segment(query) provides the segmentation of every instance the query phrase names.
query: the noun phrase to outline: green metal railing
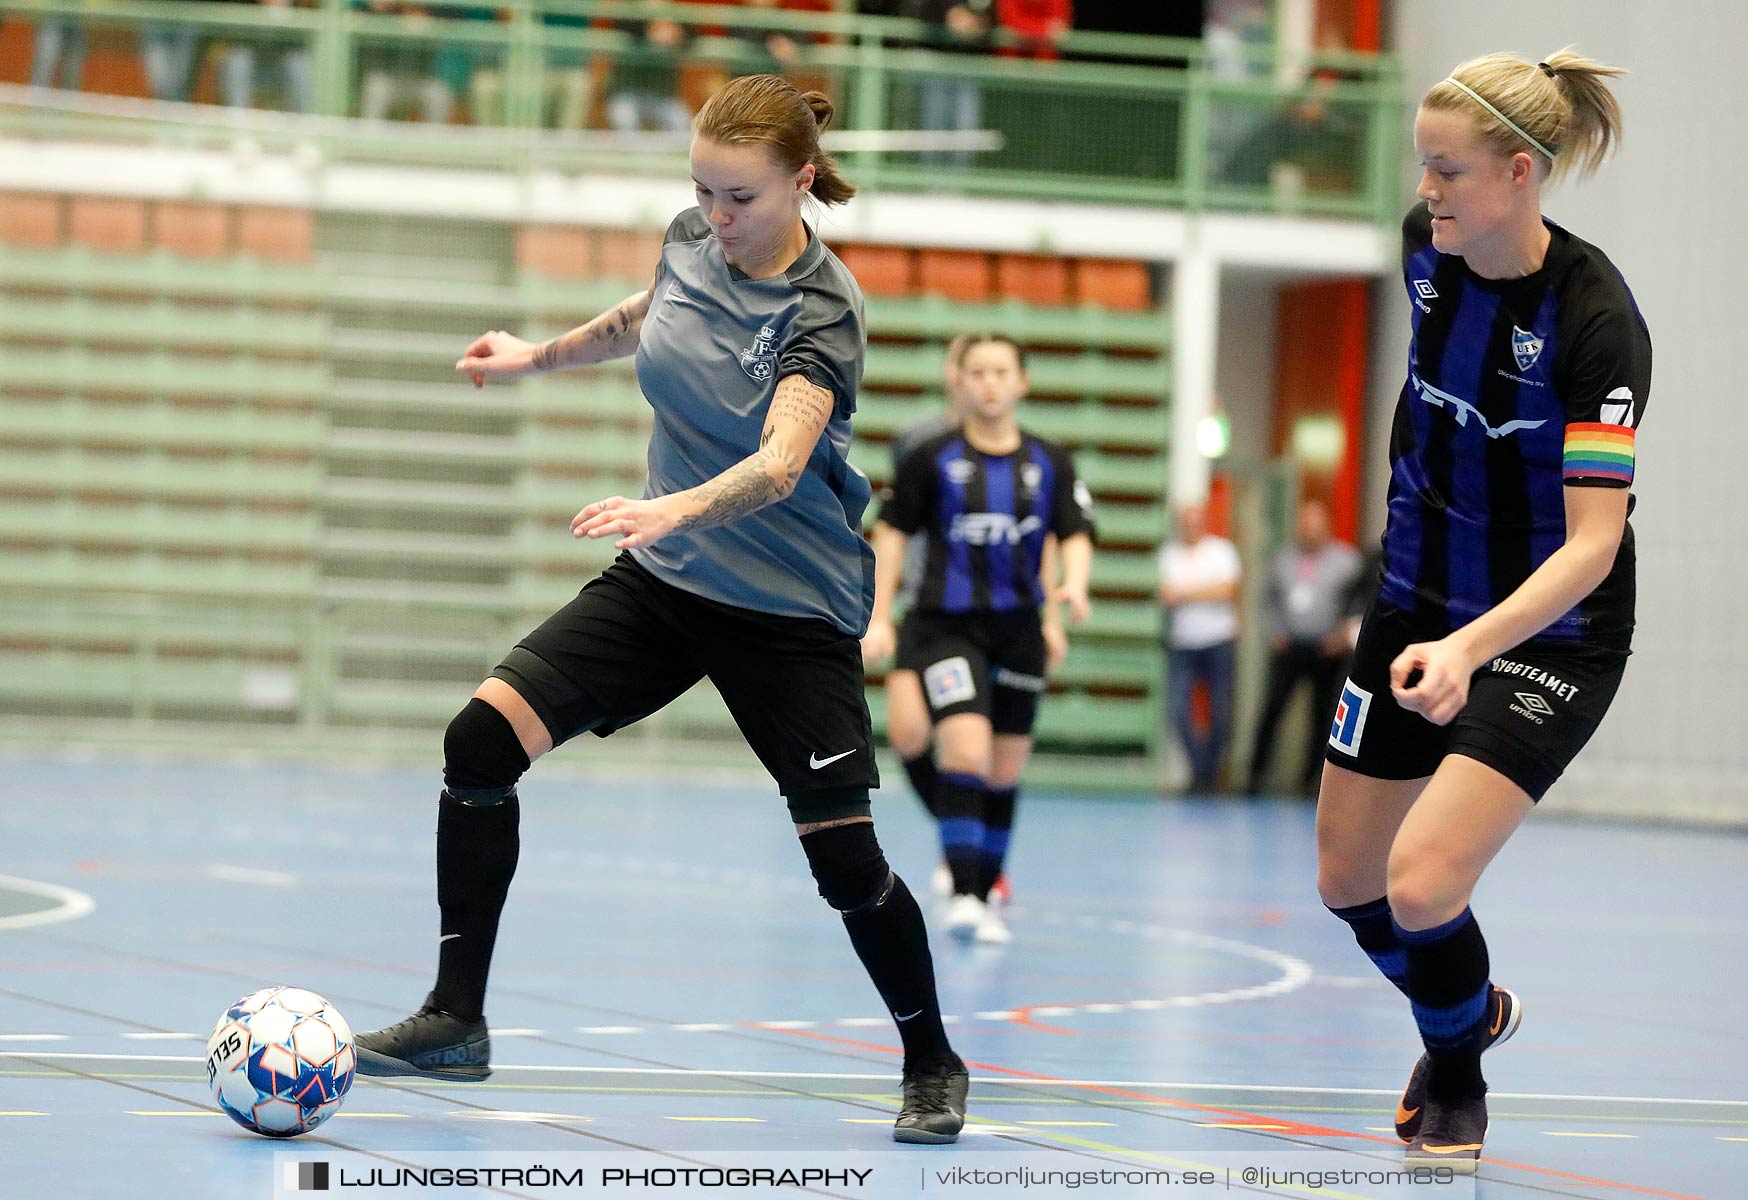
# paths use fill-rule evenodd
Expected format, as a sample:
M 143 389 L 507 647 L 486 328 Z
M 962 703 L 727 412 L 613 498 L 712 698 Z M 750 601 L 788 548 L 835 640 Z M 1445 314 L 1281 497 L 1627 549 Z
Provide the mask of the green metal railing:
M 672 174 L 683 170 L 684 138 L 661 144 L 554 128 L 553 93 L 567 84 L 585 89 L 597 126 L 602 97 L 633 73 L 681 78 L 692 92 L 735 74 L 778 69 L 826 90 L 839 108 L 839 128 L 855 133 L 918 128 L 930 98 L 974 92 L 980 127 L 999 135 L 999 148 L 976 151 L 858 148 L 848 153 L 850 174 L 862 187 L 1167 206 L 1189 210 L 1280 211 L 1391 221 L 1396 215 L 1395 159 L 1400 139 L 1401 83 L 1392 58 L 1350 53 L 1317 53 L 1283 73 L 1268 46 L 1218 60 L 1197 40 L 1070 32 L 1059 44 L 1062 59 L 1025 58 L 1008 37 L 989 54 L 942 53 L 923 47 L 928 29 L 913 20 L 637 0 L 515 0 L 497 5 L 448 6 L 495 19 L 415 18 L 369 11 L 353 0 L 286 8 L 163 0 L 8 0 L 7 13 L 32 19 L 75 18 L 98 37 L 137 37 L 154 23 L 198 28 L 206 46 L 249 45 L 264 54 L 308 54 L 314 112 L 259 120 L 233 112 L 217 122 L 206 106 L 156 105 L 133 110 L 81 107 L 42 94 L 0 102 L 0 131 L 37 136 L 153 137 L 188 144 L 246 129 L 265 144 L 317 144 L 332 158 Z M 361 82 L 372 71 L 444 80 L 473 127 L 335 120 L 360 114 Z M 691 31 L 683 51 L 659 51 L 616 23 L 673 20 Z M 792 61 L 779 63 L 747 30 L 786 34 L 799 49 Z

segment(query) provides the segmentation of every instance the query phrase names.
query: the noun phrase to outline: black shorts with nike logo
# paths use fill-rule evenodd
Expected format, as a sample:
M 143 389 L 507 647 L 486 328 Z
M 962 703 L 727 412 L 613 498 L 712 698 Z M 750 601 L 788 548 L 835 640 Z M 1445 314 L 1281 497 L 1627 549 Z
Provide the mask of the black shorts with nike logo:
M 1326 761 L 1365 776 L 1384 779 L 1414 779 L 1432 775 L 1445 755 L 1460 754 L 1494 768 L 1538 802 L 1595 732 L 1621 683 L 1628 651 L 1531 641 L 1491 659 L 1472 677 L 1466 706 L 1452 723 L 1441 728 L 1397 704 L 1390 689 L 1389 666 L 1407 645 L 1442 639 L 1451 629 L 1378 601 L 1366 615 L 1338 705 L 1326 752 Z
M 782 616 L 735 607 L 698 596 L 664 582 L 623 554 L 604 572 L 518 644 L 492 673 L 521 694 L 551 733 L 555 746 L 588 731 L 604 737 L 660 710 L 703 678 L 715 685 L 746 741 L 778 785 L 798 822 L 865 814 L 849 811 L 841 797 L 879 787 L 859 640 L 823 619 Z

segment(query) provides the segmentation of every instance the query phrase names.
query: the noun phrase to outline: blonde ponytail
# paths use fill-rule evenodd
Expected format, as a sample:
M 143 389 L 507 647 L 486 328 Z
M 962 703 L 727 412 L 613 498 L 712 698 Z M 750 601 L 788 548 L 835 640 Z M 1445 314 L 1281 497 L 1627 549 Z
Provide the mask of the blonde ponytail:
M 1606 80 L 1627 72 L 1577 54 L 1567 46 L 1536 64 L 1511 53 L 1496 53 L 1467 61 L 1427 92 L 1421 106 L 1430 110 L 1472 110 L 1483 142 L 1504 156 L 1526 151 L 1548 163 L 1551 176 L 1556 178 L 1575 170 L 1581 178 L 1592 174 L 1621 141 L 1622 120 L 1620 106 Z

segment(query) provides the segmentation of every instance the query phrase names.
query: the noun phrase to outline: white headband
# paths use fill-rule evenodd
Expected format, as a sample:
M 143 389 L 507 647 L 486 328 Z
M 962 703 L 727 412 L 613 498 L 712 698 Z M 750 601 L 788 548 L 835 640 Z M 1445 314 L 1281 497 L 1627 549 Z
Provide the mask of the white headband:
M 1508 128 L 1535 149 L 1539 151 L 1551 160 L 1555 159 L 1555 152 L 1538 141 L 1472 88 L 1453 77 L 1447 77 L 1446 82 L 1451 84 L 1476 101 Z

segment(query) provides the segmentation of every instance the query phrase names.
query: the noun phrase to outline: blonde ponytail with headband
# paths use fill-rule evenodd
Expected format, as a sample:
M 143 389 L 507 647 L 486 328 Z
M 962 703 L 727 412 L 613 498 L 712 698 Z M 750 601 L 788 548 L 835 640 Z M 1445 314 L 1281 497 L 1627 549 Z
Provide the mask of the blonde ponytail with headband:
M 1536 63 L 1508 53 L 1491 54 L 1463 63 L 1427 92 L 1421 107 L 1434 110 L 1468 110 L 1477 114 L 1482 141 L 1504 156 L 1529 148 L 1547 159 L 1552 177 L 1574 168 L 1581 176 L 1591 174 L 1619 143 L 1621 136 L 1621 109 L 1606 80 L 1626 71 L 1579 55 L 1567 47 Z

